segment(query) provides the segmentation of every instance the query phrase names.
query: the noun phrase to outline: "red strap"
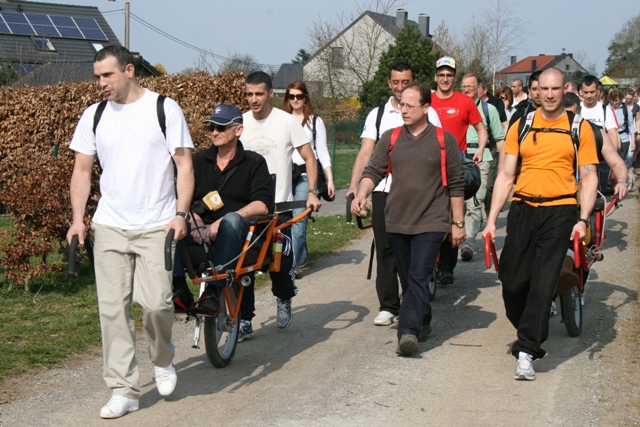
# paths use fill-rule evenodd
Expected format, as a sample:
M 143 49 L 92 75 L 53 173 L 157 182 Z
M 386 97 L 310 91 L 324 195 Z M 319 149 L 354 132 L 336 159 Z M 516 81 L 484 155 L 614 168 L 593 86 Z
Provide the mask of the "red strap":
M 446 159 L 446 153 L 444 139 L 444 133 L 443 128 L 436 126 L 436 133 L 437 137 L 440 147 L 441 169 L 442 181 L 444 187 L 448 186 L 447 174 Z
M 391 134 L 388 155 L 388 167 L 386 176 L 388 177 L 391 173 L 391 152 L 402 129 L 402 126 L 395 128 L 394 129 Z

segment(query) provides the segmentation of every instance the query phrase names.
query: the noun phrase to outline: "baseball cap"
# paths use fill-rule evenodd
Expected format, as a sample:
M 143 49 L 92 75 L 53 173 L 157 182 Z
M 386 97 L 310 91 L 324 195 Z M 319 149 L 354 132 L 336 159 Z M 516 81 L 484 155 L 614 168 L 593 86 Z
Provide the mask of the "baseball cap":
M 453 58 L 448 56 L 444 56 L 444 57 L 439 58 L 436 63 L 436 70 L 441 67 L 445 66 L 450 68 L 455 71 L 456 69 L 456 64 L 454 59 Z
M 212 123 L 220 125 L 228 125 L 234 123 L 239 124 L 243 124 L 243 118 L 242 113 L 238 107 L 234 105 L 228 104 L 220 104 L 215 107 L 213 112 L 211 116 L 206 120 L 202 123 Z

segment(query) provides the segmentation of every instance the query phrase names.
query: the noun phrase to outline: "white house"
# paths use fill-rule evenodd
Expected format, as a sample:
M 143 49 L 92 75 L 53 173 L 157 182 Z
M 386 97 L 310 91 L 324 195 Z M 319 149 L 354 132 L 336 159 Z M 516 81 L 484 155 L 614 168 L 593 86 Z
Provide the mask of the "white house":
M 330 41 L 317 51 L 303 67 L 303 78 L 311 92 L 328 97 L 341 98 L 349 97 L 357 94 L 362 88 L 363 83 L 372 79 L 377 70 L 380 57 L 395 40 L 397 36 L 405 26 L 410 25 L 417 27 L 423 36 L 431 38 L 429 31 L 429 16 L 420 13 L 417 23 L 408 19 L 408 12 L 403 9 L 397 9 L 395 17 L 374 12 L 366 11 Z

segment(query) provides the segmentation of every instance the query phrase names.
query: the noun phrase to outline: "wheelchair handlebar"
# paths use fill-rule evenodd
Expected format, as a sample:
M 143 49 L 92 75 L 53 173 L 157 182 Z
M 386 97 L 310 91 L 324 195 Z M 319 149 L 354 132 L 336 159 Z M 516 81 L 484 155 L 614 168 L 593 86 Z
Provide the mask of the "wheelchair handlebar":
M 615 195 L 610 202 L 606 207 L 605 210 L 605 214 L 608 214 L 611 210 L 614 206 L 615 207 L 617 208 L 619 200 Z
M 574 266 L 576 269 L 580 267 L 581 263 L 580 241 L 579 234 L 580 233 L 576 232 L 573 237 L 573 241 L 574 261 Z
M 352 222 L 352 218 L 351 205 L 354 199 L 354 193 L 350 193 L 347 198 L 346 205 L 346 220 L 347 224 Z
M 171 229 L 168 233 L 165 239 L 164 251 L 165 263 L 165 270 L 170 272 L 173 268 L 173 263 L 171 250 L 172 248 L 172 243 L 175 234 L 175 230 Z
M 499 270 L 499 263 L 496 250 L 495 245 L 490 234 L 485 235 L 485 263 L 487 268 L 490 268 L 492 264 L 492 257 L 493 259 L 493 263 L 495 267 L 496 272 L 500 271 Z
M 78 234 L 72 236 L 72 240 L 68 247 L 67 270 L 67 274 L 77 274 L 76 256 L 76 252 L 79 240 Z

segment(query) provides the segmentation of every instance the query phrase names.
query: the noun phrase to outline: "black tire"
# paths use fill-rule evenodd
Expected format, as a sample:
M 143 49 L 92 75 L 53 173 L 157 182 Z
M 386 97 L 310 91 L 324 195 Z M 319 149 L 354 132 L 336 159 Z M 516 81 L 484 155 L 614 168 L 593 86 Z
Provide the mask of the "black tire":
M 230 316 L 225 297 L 222 291 L 219 298 L 220 308 L 220 314 L 213 316 L 206 316 L 204 322 L 204 333 L 206 353 L 211 364 L 217 368 L 223 368 L 229 365 L 234 356 L 237 342 L 239 326 L 239 316 L 236 316 L 233 320 Z M 234 283 L 228 290 L 230 295 L 231 304 L 235 307 L 237 299 L 238 284 Z
M 582 314 L 582 306 L 580 293 L 577 287 L 574 287 L 560 296 L 561 307 L 563 320 L 568 334 L 572 337 L 576 337 L 581 334 L 583 321 Z
M 436 279 L 437 273 L 437 266 L 434 266 L 432 276 L 430 280 L 428 285 L 429 295 L 429 300 L 432 301 L 434 300 L 436 295 L 437 289 Z

